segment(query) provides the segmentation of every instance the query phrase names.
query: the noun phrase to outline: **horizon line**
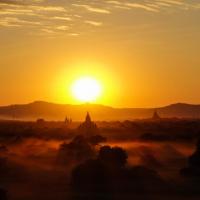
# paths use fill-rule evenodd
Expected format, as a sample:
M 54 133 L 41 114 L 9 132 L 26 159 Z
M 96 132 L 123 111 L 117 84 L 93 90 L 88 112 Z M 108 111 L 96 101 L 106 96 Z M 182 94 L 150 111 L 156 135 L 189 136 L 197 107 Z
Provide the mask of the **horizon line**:
M 51 102 L 43 100 L 33 100 L 35 101 L 20 103 L 14 103 L 2 105 L 0 103 L 0 107 L 18 106 L 29 105 L 29 104 L 40 103 L 44 103 L 60 105 L 66 106 L 64 105 L 75 106 L 79 106 L 88 105 L 86 104 L 91 105 L 95 105 L 108 107 L 116 109 L 157 109 L 173 105 L 183 104 L 186 105 L 196 106 L 200 106 L 200 103 L 196 104 L 198 103 L 193 103 L 179 102 L 166 104 L 161 106 L 162 105 L 155 107 L 157 106 L 152 107 L 154 106 L 144 107 L 133 107 L 135 106 L 131 107 L 130 106 L 126 107 L 120 107 L 108 105 L 97 103 L 93 102 L 95 103 L 86 102 L 81 104 L 80 102 L 80 104 L 64 103 L 55 102 Z

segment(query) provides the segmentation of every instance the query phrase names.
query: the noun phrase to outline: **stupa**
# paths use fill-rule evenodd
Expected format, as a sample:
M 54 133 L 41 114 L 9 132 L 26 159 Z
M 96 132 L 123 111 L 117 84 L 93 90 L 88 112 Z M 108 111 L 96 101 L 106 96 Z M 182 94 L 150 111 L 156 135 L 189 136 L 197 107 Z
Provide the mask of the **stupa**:
M 85 120 L 78 128 L 78 133 L 85 136 L 86 137 L 91 137 L 97 135 L 99 131 L 97 125 L 93 122 L 92 121 L 89 113 L 88 111 L 85 119 Z
M 152 118 L 154 120 L 160 120 L 161 118 L 158 113 L 159 112 L 155 111 Z

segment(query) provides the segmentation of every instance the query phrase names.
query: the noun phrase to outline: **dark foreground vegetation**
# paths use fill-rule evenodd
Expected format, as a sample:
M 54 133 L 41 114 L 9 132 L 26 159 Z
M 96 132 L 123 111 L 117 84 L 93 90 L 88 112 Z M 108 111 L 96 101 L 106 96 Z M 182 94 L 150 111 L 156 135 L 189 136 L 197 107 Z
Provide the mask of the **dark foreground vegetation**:
M 64 122 L 46 122 L 41 119 L 36 122 L 0 121 L 0 200 L 71 200 L 106 200 L 153 199 L 200 199 L 200 120 L 157 120 L 113 122 L 101 122 L 93 123 L 88 115 L 86 121 L 80 125 L 80 123 Z

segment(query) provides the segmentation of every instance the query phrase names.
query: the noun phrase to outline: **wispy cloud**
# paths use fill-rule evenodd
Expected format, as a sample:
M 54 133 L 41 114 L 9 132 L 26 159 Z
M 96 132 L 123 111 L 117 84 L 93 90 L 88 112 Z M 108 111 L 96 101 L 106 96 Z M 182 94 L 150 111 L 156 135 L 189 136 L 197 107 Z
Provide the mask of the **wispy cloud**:
M 53 5 L 49 4 L 47 5 L 41 0 L 32 0 L 28 1 L 22 0 L 0 0 L 0 26 L 7 27 L 21 27 L 28 26 L 36 29 L 40 29 L 42 25 L 43 26 L 45 27 L 47 25 L 51 27 L 54 27 L 54 23 L 56 23 L 56 20 L 59 21 L 57 30 L 62 30 L 66 29 L 66 25 L 62 22 L 65 21 L 70 21 L 70 16 L 69 18 L 66 14 L 66 8 L 60 5 Z M 50 31 L 48 32 L 52 32 L 54 31 Z
M 110 17 L 114 14 L 121 12 L 134 12 L 137 10 L 142 12 L 158 14 L 161 12 L 181 10 L 185 11 L 195 9 L 200 9 L 200 4 L 198 1 L 180 0 L 122 0 L 77 0 L 63 1 L 41 0 L 0 0 L 0 26 L 5 27 L 18 28 L 28 26 L 36 30 L 40 30 L 49 34 L 53 34 L 62 32 L 72 34 L 76 35 L 76 30 L 76 29 L 81 23 L 89 26 L 98 27 L 105 25 L 106 16 Z
M 147 11 L 156 12 L 160 11 L 156 8 L 155 7 L 153 4 L 149 5 L 144 5 L 136 3 L 128 3 L 124 4 L 124 5 L 131 8 L 136 8 L 143 9 Z
M 55 16 L 53 17 L 52 18 L 52 19 L 66 21 L 72 21 L 72 18 L 70 17 L 65 17 L 59 16 Z
M 146 11 L 156 12 L 160 12 L 163 11 L 163 8 L 171 8 L 175 7 L 177 9 L 185 9 L 186 7 L 189 9 L 193 9 L 198 7 L 198 3 L 196 3 L 192 1 L 190 2 L 186 0 L 146 0 L 136 1 L 132 0 L 127 1 L 109 0 L 104 2 L 111 5 L 116 8 L 127 8 L 138 9 L 142 9 Z
M 85 23 L 88 24 L 92 25 L 93 26 L 102 26 L 104 24 L 101 22 L 94 21 L 86 20 Z
M 110 14 L 111 12 L 109 10 L 95 7 L 89 6 L 91 5 L 77 4 L 72 4 L 72 5 L 77 7 L 81 7 L 87 10 L 88 11 L 97 13 L 106 14 Z
M 158 0 L 158 2 L 161 2 L 169 4 L 168 5 L 172 4 L 177 5 L 184 5 L 185 3 L 185 1 L 183 0 Z
M 2 19 L 0 19 L 0 25 L 7 27 L 19 27 L 25 25 L 30 25 L 32 26 L 37 25 L 41 25 L 41 22 L 36 21 L 32 21 L 24 20 L 18 18 L 12 17 L 6 17 Z

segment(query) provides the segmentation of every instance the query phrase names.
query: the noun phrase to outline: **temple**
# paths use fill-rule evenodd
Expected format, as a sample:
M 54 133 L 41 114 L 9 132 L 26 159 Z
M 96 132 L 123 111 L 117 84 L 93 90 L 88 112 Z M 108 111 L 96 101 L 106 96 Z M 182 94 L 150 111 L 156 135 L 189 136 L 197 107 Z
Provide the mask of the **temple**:
M 79 134 L 84 135 L 86 137 L 91 137 L 97 135 L 99 131 L 97 125 L 93 122 L 92 121 L 89 113 L 87 111 L 87 114 L 85 120 L 78 128 L 78 130 Z
M 159 112 L 155 111 L 152 117 L 152 120 L 160 120 L 161 118 L 158 113 Z

